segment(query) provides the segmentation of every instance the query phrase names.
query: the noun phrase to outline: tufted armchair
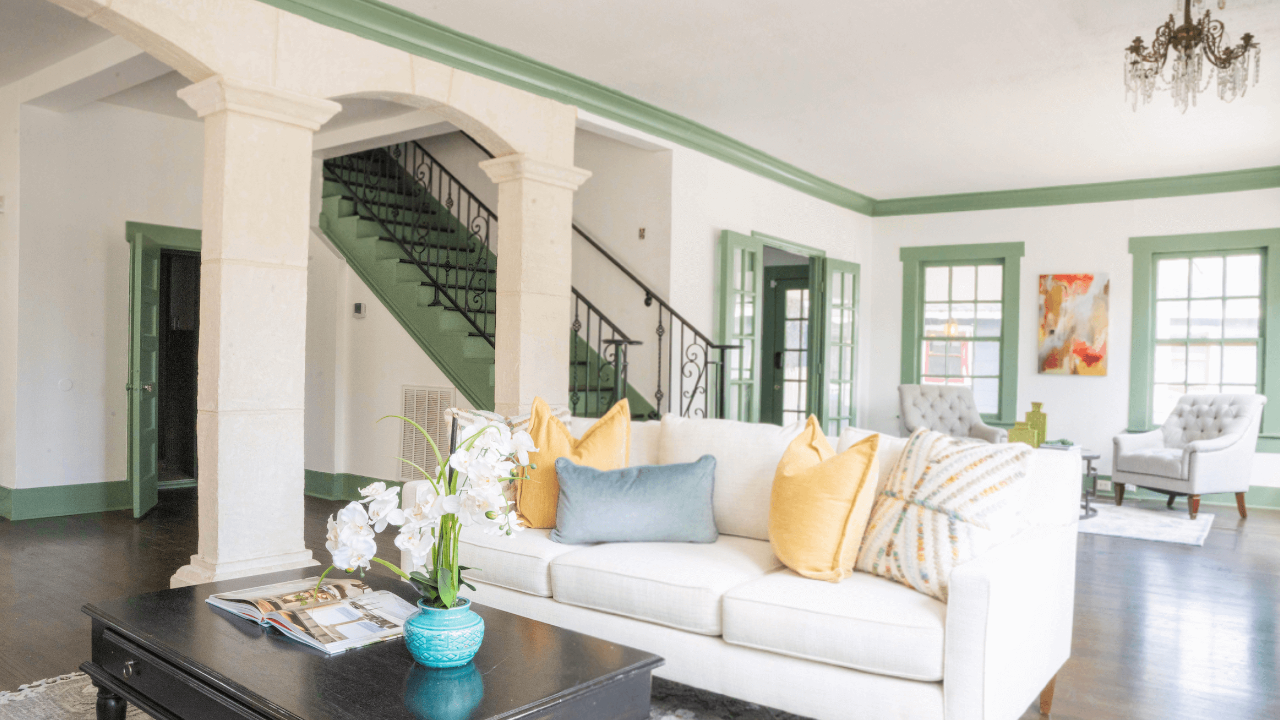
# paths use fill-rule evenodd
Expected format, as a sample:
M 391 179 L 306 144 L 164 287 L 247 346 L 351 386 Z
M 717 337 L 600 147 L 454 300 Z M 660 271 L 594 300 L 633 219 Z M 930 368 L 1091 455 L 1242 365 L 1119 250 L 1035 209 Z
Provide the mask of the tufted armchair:
M 1007 441 L 1007 431 L 986 425 L 982 420 L 971 390 L 961 386 L 919 385 L 900 385 L 899 389 L 902 430 L 904 437 L 921 427 L 959 437 L 975 438 L 991 443 L 1002 443 Z
M 1169 508 L 1178 496 L 1188 496 L 1190 518 L 1196 518 L 1201 494 L 1235 493 L 1239 512 L 1242 518 L 1247 517 L 1243 494 L 1249 487 L 1265 396 L 1246 393 L 1242 395 L 1186 395 L 1181 397 L 1168 418 L 1159 429 L 1145 433 L 1119 435 L 1114 438 L 1113 480 L 1116 484 L 1116 505 L 1123 503 L 1124 482 L 1167 494 Z

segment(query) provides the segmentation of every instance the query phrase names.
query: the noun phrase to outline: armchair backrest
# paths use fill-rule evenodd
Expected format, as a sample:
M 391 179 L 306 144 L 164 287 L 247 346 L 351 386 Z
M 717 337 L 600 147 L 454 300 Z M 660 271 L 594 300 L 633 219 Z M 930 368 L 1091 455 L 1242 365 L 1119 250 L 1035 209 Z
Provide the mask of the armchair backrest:
M 1165 447 L 1181 448 L 1194 441 L 1214 439 L 1225 436 L 1235 437 L 1251 434 L 1256 438 L 1266 397 L 1258 394 L 1221 394 L 1217 395 L 1183 395 L 1161 427 Z
M 901 417 L 905 437 L 921 427 L 956 437 L 970 437 L 972 426 L 983 424 L 970 388 L 960 386 L 924 385 L 899 385 Z

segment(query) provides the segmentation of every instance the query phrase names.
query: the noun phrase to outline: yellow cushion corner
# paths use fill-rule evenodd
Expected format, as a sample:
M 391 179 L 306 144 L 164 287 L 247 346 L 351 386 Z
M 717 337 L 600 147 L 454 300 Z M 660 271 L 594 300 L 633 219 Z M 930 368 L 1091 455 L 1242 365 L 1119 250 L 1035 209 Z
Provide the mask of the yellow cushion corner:
M 874 505 L 878 474 L 877 454 L 879 435 L 870 435 L 839 454 L 835 453 L 815 417 L 811 415 L 804 431 L 791 442 L 778 465 L 772 489 L 769 518 L 769 539 L 775 554 L 788 568 L 805 577 L 837 583 L 852 574 L 860 545 Z
M 630 411 L 627 399 L 622 399 L 593 424 L 580 439 L 575 439 L 561 420 L 555 416 L 544 400 L 535 397 L 529 423 L 529 432 L 538 451 L 529 453 L 531 466 L 516 486 L 516 508 L 520 521 L 528 528 L 555 528 L 559 489 L 555 465 L 557 458 L 565 457 L 577 464 L 601 470 L 614 470 L 626 467 L 629 461 L 630 439 Z

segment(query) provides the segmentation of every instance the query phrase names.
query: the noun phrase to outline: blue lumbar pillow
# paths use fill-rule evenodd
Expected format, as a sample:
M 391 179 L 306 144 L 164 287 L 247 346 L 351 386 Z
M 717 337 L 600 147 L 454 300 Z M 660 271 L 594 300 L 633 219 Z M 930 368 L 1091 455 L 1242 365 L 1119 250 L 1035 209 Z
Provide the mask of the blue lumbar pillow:
M 606 471 L 578 465 L 562 456 L 555 464 L 559 486 L 556 525 L 550 536 L 553 541 L 570 544 L 606 542 L 715 542 L 718 537 L 712 502 L 716 461 L 712 455 L 705 455 L 697 461 L 683 464 L 638 466 Z

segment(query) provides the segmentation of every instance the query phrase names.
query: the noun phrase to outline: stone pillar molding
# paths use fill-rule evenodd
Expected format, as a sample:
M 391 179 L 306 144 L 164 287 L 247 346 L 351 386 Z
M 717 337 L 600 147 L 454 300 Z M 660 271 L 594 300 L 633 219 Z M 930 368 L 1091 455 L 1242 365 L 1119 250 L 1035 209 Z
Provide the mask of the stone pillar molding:
M 480 162 L 480 166 L 498 186 L 498 262 L 496 301 L 495 411 L 510 416 L 527 413 L 535 397 L 541 396 L 552 406 L 567 406 L 570 352 L 572 239 L 573 192 L 592 174 L 587 170 L 545 162 L 520 153 Z
M 198 553 L 170 579 L 174 587 L 318 564 L 303 542 L 304 506 L 303 432 L 307 271 L 313 132 L 342 108 L 338 104 L 217 75 L 180 91 L 179 96 L 198 112 L 205 124 L 197 434 L 199 525 Z

